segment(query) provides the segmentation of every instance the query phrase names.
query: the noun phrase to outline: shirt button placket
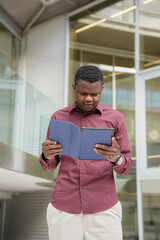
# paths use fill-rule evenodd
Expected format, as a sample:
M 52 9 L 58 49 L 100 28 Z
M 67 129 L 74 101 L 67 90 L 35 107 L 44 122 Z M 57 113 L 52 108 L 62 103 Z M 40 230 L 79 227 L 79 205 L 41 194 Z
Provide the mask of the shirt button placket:
M 81 175 L 84 175 L 85 173 L 85 171 L 83 170 L 81 170 Z M 84 190 L 84 186 L 81 186 L 81 190 Z M 80 199 L 80 203 L 82 207 L 82 199 Z M 81 195 L 81 197 L 82 197 L 82 196 Z M 83 211 L 83 210 L 82 209 L 82 211 Z
M 83 171 L 82 169 L 81 174 L 84 175 L 85 171 L 84 173 L 84 169 Z M 81 189 L 84 189 L 84 186 L 82 186 Z

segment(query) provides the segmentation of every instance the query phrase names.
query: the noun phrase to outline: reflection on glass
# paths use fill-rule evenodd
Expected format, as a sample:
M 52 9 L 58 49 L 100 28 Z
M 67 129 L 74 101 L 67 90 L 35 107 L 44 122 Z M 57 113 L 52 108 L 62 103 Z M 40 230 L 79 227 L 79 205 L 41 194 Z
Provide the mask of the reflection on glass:
M 141 53 L 140 62 L 140 68 L 142 69 L 157 66 L 155 65 L 160 65 L 160 57 L 159 53 L 160 47 L 159 49 L 160 43 L 159 45 L 160 39 L 160 1 L 158 0 L 141 0 L 140 3 L 140 55 Z
M 110 107 L 112 107 L 112 102 L 113 100 L 112 93 L 113 95 L 112 90 L 112 72 L 110 72 L 106 70 L 104 71 L 103 69 L 104 81 L 104 87 L 101 98 L 101 102 L 100 100 L 101 103 Z
M 8 77 L 12 80 L 13 79 L 12 77 L 14 74 L 18 69 L 19 60 L 20 50 L 20 40 L 19 40 L 15 37 L 0 23 L 0 78 L 3 79 L 7 79 Z
M 0 24 L 0 117 L 0 142 L 3 144 L 7 144 L 10 150 L 9 146 L 17 148 L 34 155 L 39 156 L 41 149 L 41 144 L 45 139 L 45 137 L 50 117 L 53 112 L 59 108 L 55 104 L 34 88 L 26 81 L 25 81 L 17 74 L 18 70 L 19 63 L 20 47 L 20 41 L 9 32 L 5 27 Z
M 128 240 L 128 239 L 133 240 L 137 239 L 138 240 L 138 229 L 135 223 L 135 219 L 137 219 L 137 210 L 136 197 L 134 197 L 130 198 L 130 201 L 126 202 L 124 199 L 123 206 L 123 213 L 122 211 L 124 217 L 122 218 L 123 232 L 123 239 Z
M 13 127 L 14 113 L 15 103 L 14 105 L 15 94 L 15 90 L 4 89 L 0 89 L 0 126 L 1 131 L 0 137 L 0 141 L 6 144 L 12 144 Z
M 14 77 L 14 81 L 8 78 L 4 80 L 0 79 L 0 133 L 0 142 L 1 142 L 10 146 L 13 146 L 33 155 L 39 156 L 41 149 L 41 144 L 45 139 L 45 137 L 50 117 L 51 117 L 52 113 L 58 109 L 58 106 L 56 105 L 33 87 L 18 76 Z M 21 119 L 21 127 L 19 124 L 17 127 L 17 120 Z M 15 142 L 19 142 L 19 140 L 21 144 L 15 144 Z
M 159 189 L 160 184 L 160 180 L 144 180 L 146 181 L 142 181 L 142 185 L 143 201 L 143 209 L 144 229 L 144 239 L 147 240 L 151 240 L 149 239 L 156 240 L 160 239 L 160 217 L 159 219 L 160 213 L 160 187 Z
M 147 80 L 146 83 L 146 115 L 147 133 L 147 164 L 149 168 L 152 167 L 160 167 L 160 78 L 155 78 L 157 79 Z
M 125 119 L 127 126 L 128 133 L 131 147 L 133 160 L 135 159 L 136 152 L 135 151 L 135 97 L 134 74 L 124 73 L 120 73 L 122 74 L 117 75 L 116 80 L 116 100 L 117 110 L 119 110 L 123 115 Z M 136 163 L 137 162 L 133 161 L 133 166 L 131 174 L 127 177 L 134 178 L 135 178 L 136 167 Z
M 26 83 L 25 94 L 24 115 L 24 120 L 23 141 L 23 150 L 36 156 L 40 156 L 41 150 L 42 142 L 45 141 L 47 129 L 51 115 L 58 109 L 58 106 L 51 101 L 51 100 L 46 97 L 35 88 L 33 88 L 30 84 Z
M 1 23 L 0 26 L 0 141 L 6 144 L 12 144 L 13 131 L 14 117 L 15 108 L 16 90 L 16 85 L 19 84 L 19 78 L 16 73 L 18 69 L 18 58 L 20 51 L 20 41 L 13 36 L 12 35 Z

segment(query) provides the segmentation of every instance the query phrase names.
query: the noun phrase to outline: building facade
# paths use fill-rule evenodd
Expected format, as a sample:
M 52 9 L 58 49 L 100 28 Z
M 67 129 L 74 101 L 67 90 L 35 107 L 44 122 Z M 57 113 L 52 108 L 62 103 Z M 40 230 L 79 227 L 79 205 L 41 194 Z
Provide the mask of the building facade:
M 101 103 L 118 110 L 122 113 L 126 121 L 132 151 L 133 167 L 131 174 L 127 177 L 115 176 L 118 195 L 123 207 L 123 224 L 124 239 L 155 240 L 160 239 L 160 190 L 159 186 L 160 178 L 160 41 L 160 0 L 124 0 L 122 1 L 95 1 L 82 8 L 76 10 L 68 14 L 64 14 L 31 28 L 21 37 L 17 37 L 5 24 L 0 24 L 0 110 L 1 114 L 0 123 L 0 147 L 1 151 L 0 160 L 1 181 L 0 186 L 0 221 L 1 239 L 7 240 L 12 239 L 48 239 L 45 212 L 47 204 L 50 200 L 56 178 L 56 173 L 46 174 L 40 167 L 38 163 L 38 157 L 41 152 L 41 145 L 44 140 L 51 114 L 55 111 L 73 102 L 74 98 L 72 86 L 76 69 L 83 64 L 93 64 L 99 67 L 104 73 L 104 88 Z

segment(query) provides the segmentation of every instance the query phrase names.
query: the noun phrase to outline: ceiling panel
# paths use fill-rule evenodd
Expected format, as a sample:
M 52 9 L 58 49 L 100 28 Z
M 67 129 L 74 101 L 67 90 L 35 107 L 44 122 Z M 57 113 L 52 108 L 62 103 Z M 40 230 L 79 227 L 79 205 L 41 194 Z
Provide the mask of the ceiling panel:
M 22 30 L 33 17 L 39 10 L 42 6 L 39 1 L 27 0 L 11 0 L 13 1 L 5 0 L 1 0 L 0 7 L 16 25 Z
M 30 22 L 34 19 L 37 14 L 39 14 L 39 15 L 34 23 L 34 25 L 38 24 L 62 14 L 68 13 L 81 7 L 87 4 L 96 1 L 86 0 L 81 0 L 83 1 L 75 0 L 49 0 L 51 1 L 43 0 L 13 0 L 1 0 L 0 5 L 0 10 L 6 14 L 10 19 L 12 21 L 23 31 Z

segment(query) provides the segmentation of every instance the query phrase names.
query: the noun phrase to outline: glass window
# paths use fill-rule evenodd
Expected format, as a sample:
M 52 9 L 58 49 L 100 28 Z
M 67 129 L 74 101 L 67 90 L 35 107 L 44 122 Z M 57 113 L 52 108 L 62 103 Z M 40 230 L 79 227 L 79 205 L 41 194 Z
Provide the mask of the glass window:
M 19 148 L 28 153 L 38 156 L 41 152 L 41 144 L 45 138 L 49 120 L 52 113 L 58 109 L 58 106 L 55 104 L 27 82 L 22 79 L 18 74 L 20 55 L 20 48 L 21 42 L 11 33 L 3 26 L 0 23 L 0 117 L 0 142 L 8 145 L 13 147 Z M 18 160 L 22 163 L 22 159 Z M 11 163 L 9 167 L 13 167 Z M 76 57 L 74 54 L 74 59 Z M 7 164 L 7 161 L 4 163 Z
M 146 83 L 146 116 L 147 134 L 147 165 L 149 168 L 154 167 L 160 167 L 160 78 L 156 78 L 156 79 L 147 80 Z
M 101 102 L 100 100 L 101 103 L 110 107 L 112 107 L 113 103 L 113 99 L 112 86 L 112 72 L 106 70 L 105 72 L 103 69 L 104 81 L 104 87 L 101 98 Z
M 140 69 L 148 68 L 153 66 L 160 65 L 160 54 L 159 56 L 160 48 L 160 1 L 158 0 L 141 0 L 140 3 L 140 56 Z
M 117 110 L 119 110 L 123 115 L 125 119 L 127 126 L 128 133 L 131 147 L 132 152 L 133 166 L 131 174 L 127 177 L 130 178 L 135 179 L 136 177 L 136 163 L 135 158 L 136 154 L 135 143 L 135 90 L 134 77 L 135 77 L 134 73 L 122 73 L 117 72 L 116 81 L 117 79 L 116 86 L 116 102 Z M 124 178 L 119 175 L 116 176 L 119 178 Z
M 15 37 L 1 24 L 0 25 L 0 78 L 5 77 L 5 79 L 10 78 L 8 79 L 13 79 L 14 73 L 17 72 L 18 68 L 20 51 L 20 40 L 19 40 Z
M 20 41 L 9 32 L 4 26 L 0 24 L 0 117 L 0 133 L 1 131 L 0 137 L 0 141 L 6 144 L 8 144 L 12 145 L 12 141 L 13 131 L 14 126 L 13 126 L 15 110 L 15 98 L 16 93 L 15 88 L 19 81 L 19 78 L 16 73 L 18 69 L 18 62 L 20 51 Z

